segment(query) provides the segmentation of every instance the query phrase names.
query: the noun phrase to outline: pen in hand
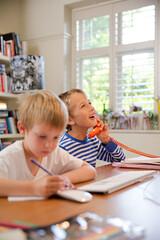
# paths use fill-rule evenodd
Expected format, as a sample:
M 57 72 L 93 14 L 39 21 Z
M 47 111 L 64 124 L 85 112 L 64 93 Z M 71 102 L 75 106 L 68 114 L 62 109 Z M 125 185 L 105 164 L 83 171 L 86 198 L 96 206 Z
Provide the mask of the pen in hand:
M 31 157 L 30 161 L 38 166 L 43 170 L 49 174 L 50 175 L 54 176 L 55 174 L 50 171 L 43 166 L 34 159 L 32 158 Z M 69 188 L 69 185 L 67 184 L 64 185 L 66 186 L 64 187 Z

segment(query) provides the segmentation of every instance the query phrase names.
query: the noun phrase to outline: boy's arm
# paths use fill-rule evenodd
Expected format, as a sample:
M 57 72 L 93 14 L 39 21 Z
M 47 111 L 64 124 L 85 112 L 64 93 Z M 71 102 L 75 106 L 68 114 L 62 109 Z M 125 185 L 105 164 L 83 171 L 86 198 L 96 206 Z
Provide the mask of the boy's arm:
M 82 182 L 91 180 L 95 178 L 96 176 L 96 172 L 95 168 L 88 164 L 89 163 L 83 162 L 81 167 L 71 171 L 67 172 L 61 175 L 66 177 L 69 178 L 70 182 L 73 183 L 73 184 Z
M 59 175 L 54 175 L 56 176 L 48 176 L 40 179 L 36 181 L 23 181 L 15 180 L 0 178 L 0 196 L 39 196 L 48 197 L 54 194 L 59 190 L 65 190 L 65 184 L 66 179 Z
M 33 195 L 33 187 L 30 181 L 22 181 L 12 180 L 8 179 L 0 178 L 0 196 L 23 196 L 21 195 L 26 196 Z
M 106 146 L 101 143 L 99 146 L 99 151 L 98 149 L 99 155 L 98 153 L 97 159 L 111 162 L 117 161 L 119 162 L 125 160 L 126 156 L 125 153 L 122 148 L 115 143 L 111 141 L 110 141 L 108 145 L 106 145 Z

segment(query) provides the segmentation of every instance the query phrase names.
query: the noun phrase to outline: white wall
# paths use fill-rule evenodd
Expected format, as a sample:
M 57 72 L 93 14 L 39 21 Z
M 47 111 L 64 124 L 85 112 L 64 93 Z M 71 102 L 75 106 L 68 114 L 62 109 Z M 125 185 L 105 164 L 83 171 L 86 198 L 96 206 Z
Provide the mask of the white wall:
M 29 54 L 35 54 L 44 56 L 45 62 L 45 72 L 46 88 L 51 90 L 58 94 L 63 91 L 64 81 L 64 12 L 63 1 L 53 0 L 28 0 L 24 1 L 23 10 L 23 16 L 24 28 L 22 34 L 23 38 L 28 41 Z
M 20 0 L 0 0 L 0 33 L 4 34 L 5 33 L 15 31 L 16 33 L 20 33 L 21 31 L 21 11 L 20 12 L 21 7 Z

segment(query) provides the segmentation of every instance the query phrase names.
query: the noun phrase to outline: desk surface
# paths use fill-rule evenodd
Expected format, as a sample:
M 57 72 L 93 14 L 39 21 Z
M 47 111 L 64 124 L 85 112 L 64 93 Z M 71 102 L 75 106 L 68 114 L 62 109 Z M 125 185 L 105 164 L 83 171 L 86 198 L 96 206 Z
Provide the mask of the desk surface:
M 160 235 L 160 204 L 156 204 L 154 201 L 147 199 L 144 195 L 144 191 L 156 190 L 156 199 L 152 195 L 153 200 L 157 200 L 157 196 L 160 196 L 160 187 L 158 187 L 158 180 L 160 183 L 160 175 L 156 178 L 152 178 L 145 182 L 141 182 L 125 188 L 108 195 L 98 194 L 93 194 L 93 198 L 91 202 L 85 203 L 79 203 L 63 199 L 57 197 L 51 199 L 40 201 L 12 202 L 8 202 L 7 198 L 0 198 L 0 221 L 11 222 L 15 220 L 30 222 L 39 225 L 46 225 L 54 223 L 59 222 L 65 219 L 81 213 L 89 211 L 97 213 L 97 214 L 120 218 L 124 220 L 128 220 L 138 225 L 143 225 L 146 230 L 146 239 L 149 240 L 153 239 L 158 240 Z M 118 174 L 125 171 L 133 171 L 133 169 L 129 169 L 117 168 L 116 168 L 109 165 L 105 166 L 97 167 L 97 175 L 96 180 L 98 180 Z

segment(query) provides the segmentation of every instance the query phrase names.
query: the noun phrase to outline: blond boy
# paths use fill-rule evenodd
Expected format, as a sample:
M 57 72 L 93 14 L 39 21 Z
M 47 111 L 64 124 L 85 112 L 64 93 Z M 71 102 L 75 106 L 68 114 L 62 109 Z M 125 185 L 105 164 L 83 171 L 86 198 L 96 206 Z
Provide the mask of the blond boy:
M 89 180 L 94 178 L 96 174 L 95 170 L 90 166 L 81 160 L 76 158 L 57 146 L 59 138 L 68 120 L 68 115 L 67 110 L 63 102 L 55 95 L 51 91 L 41 90 L 34 94 L 26 94 L 20 104 L 18 116 L 19 120 L 17 125 L 20 133 L 25 139 L 17 141 L 0 152 L 0 196 L 16 196 L 20 195 L 25 196 L 43 196 L 47 197 L 53 195 L 59 190 L 65 190 L 66 183 L 71 188 L 75 187 L 72 184 Z M 32 157 L 43 166 L 56 175 L 50 176 L 44 171 L 30 161 Z

